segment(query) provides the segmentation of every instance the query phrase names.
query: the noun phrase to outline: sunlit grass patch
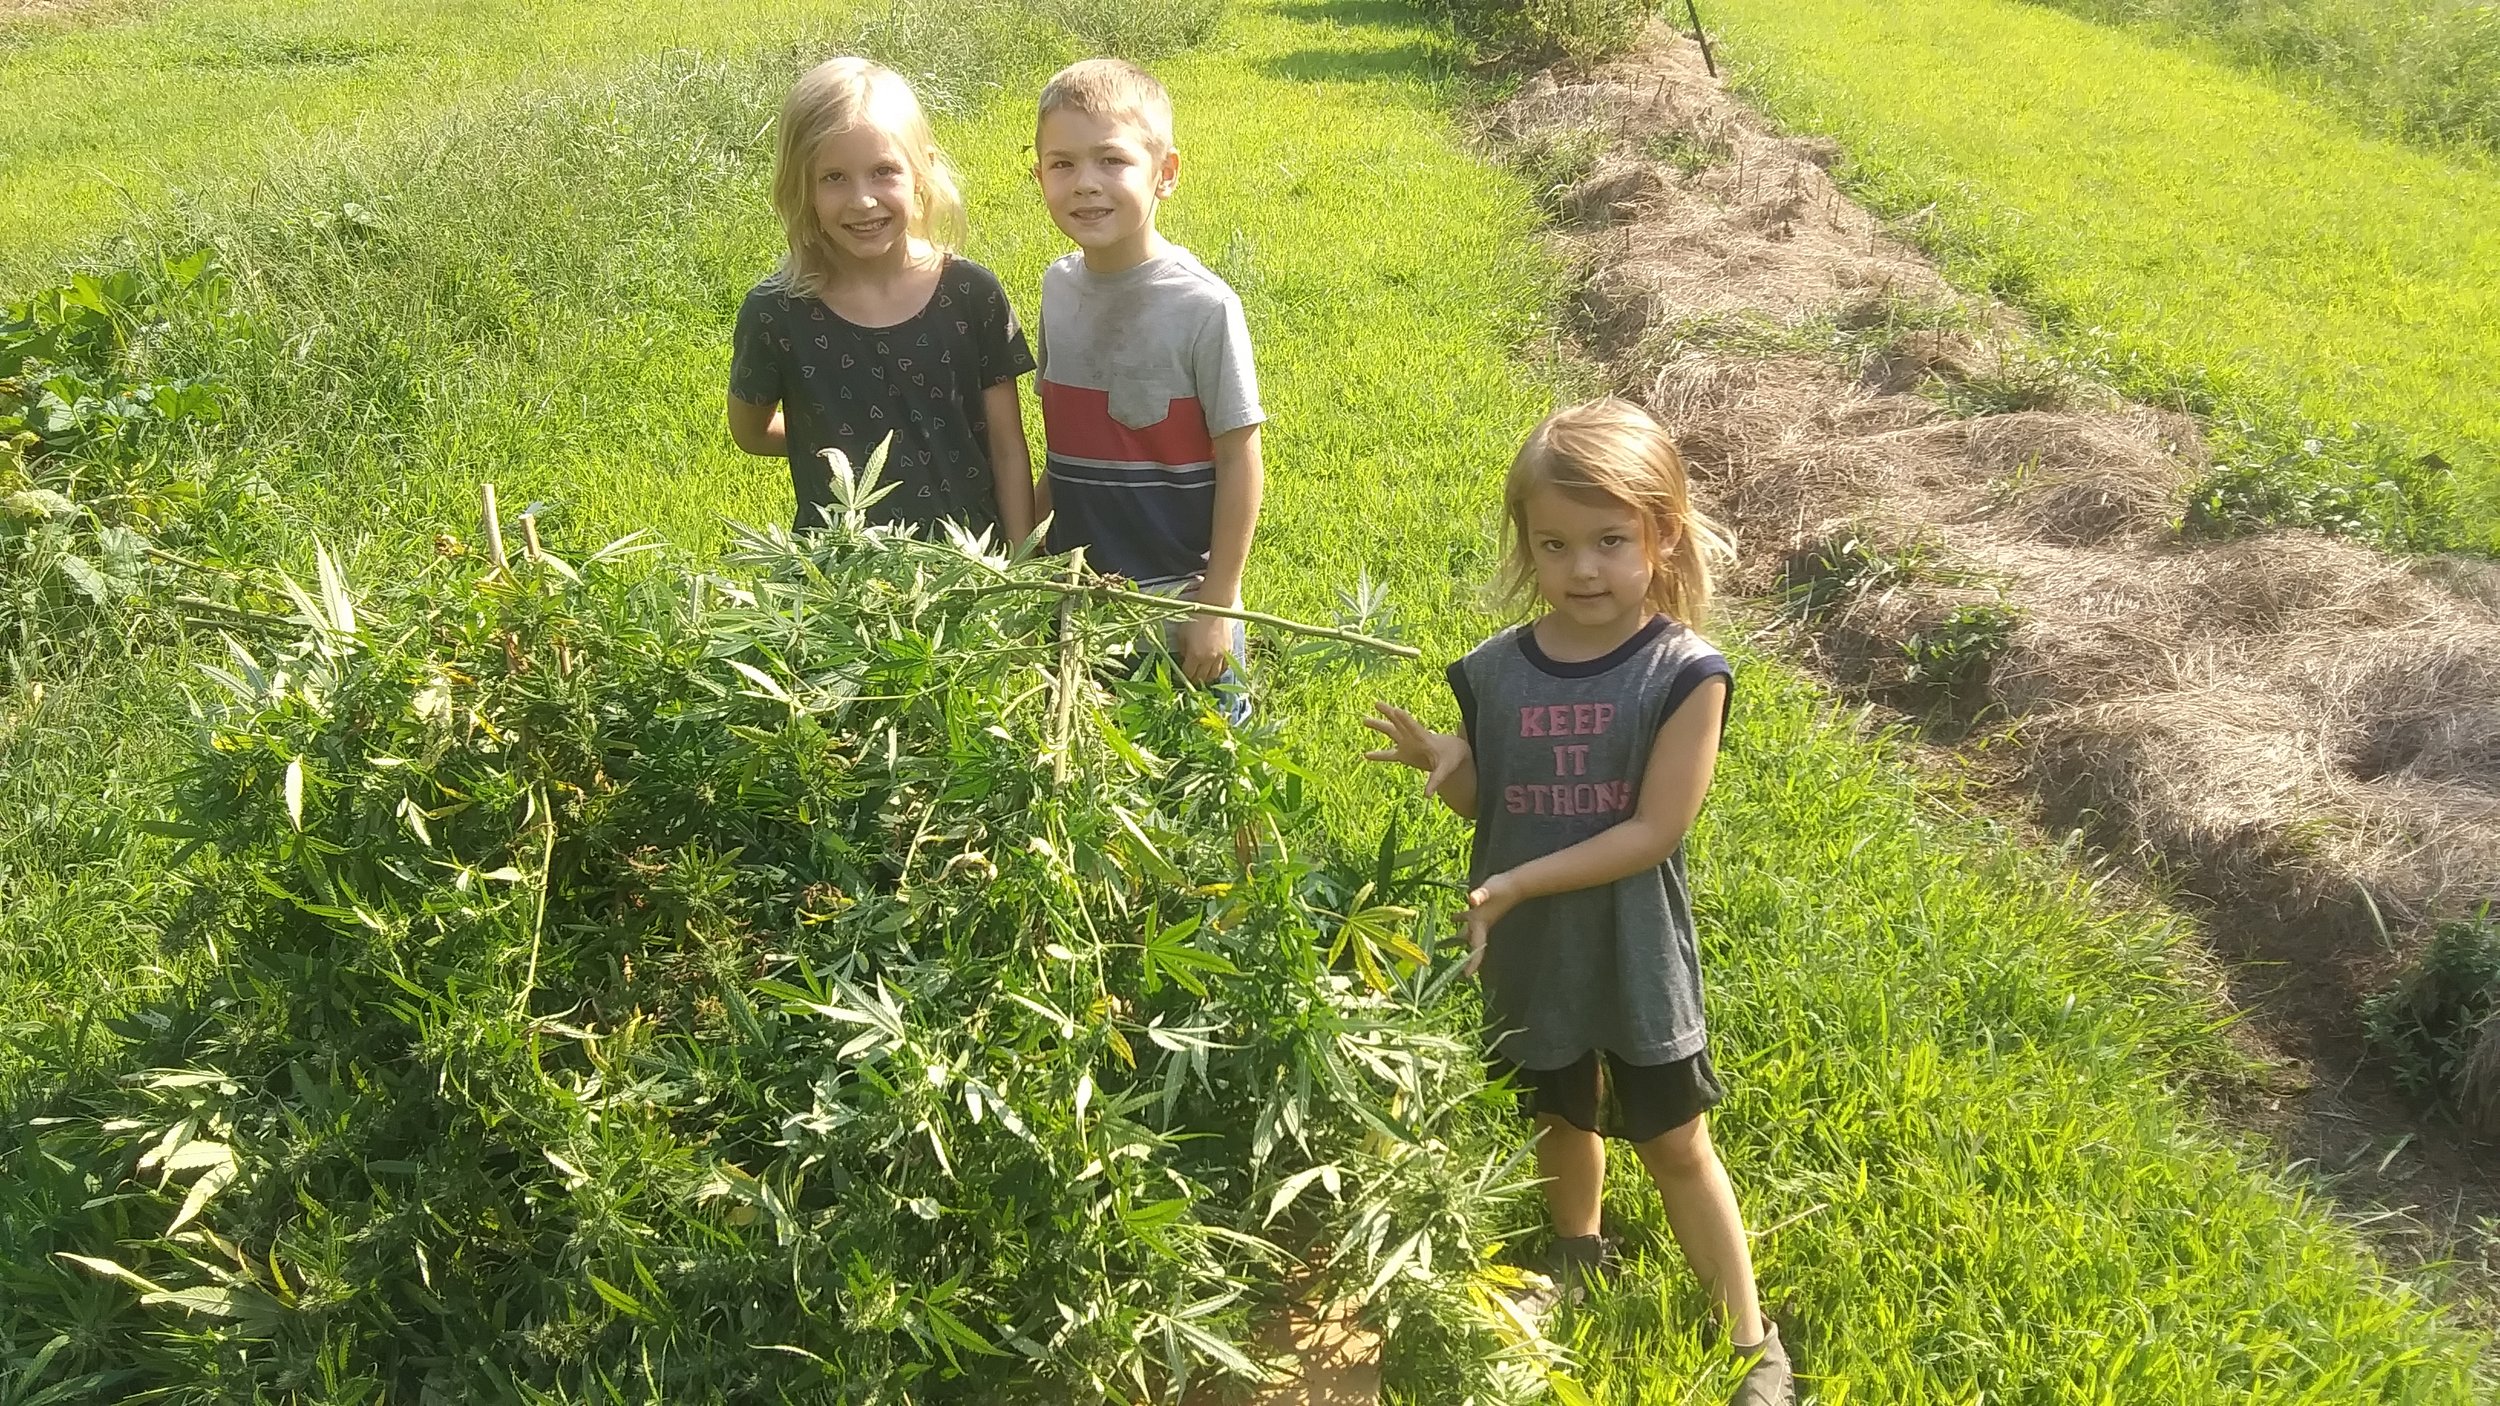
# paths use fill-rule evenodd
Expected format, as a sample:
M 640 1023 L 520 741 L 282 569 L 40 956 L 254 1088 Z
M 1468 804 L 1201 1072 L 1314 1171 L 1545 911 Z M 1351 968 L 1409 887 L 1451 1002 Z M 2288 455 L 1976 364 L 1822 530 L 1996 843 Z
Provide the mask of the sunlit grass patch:
M 826 31 L 843 11 L 786 0 L 705 0 L 691 5 L 641 0 L 572 0 L 523 6 L 402 4 L 387 0 L 165 0 L 161 3 L 103 1 L 82 14 L 37 15 L 10 29 L 0 50 L 0 291 L 19 293 L 37 284 L 53 261 L 125 223 L 188 197 L 219 207 L 268 169 L 319 160 L 320 137 L 335 130 L 382 142 L 510 85 L 541 86 L 568 73 L 611 72 L 640 55 L 678 48 L 732 53 Z
M 2500 287 L 2500 175 L 2487 161 L 2438 155 L 2370 135 L 2239 70 L 2014 0 L 1926 0 L 1884 7 L 1855 0 L 1721 4 L 1724 58 L 1783 121 L 1842 139 L 1854 188 L 1885 212 L 1904 217 L 1960 282 L 1993 290 L 2046 315 L 2054 331 L 2135 395 L 2211 412 L 2230 450 L 2252 458 L 2297 457 L 2305 420 L 2328 451 L 2352 421 L 2380 425 L 2407 456 L 2435 453 L 2458 470 L 2450 525 L 2417 543 L 2500 545 Z M 2364 491 L 2391 472 L 2382 446 L 2364 443 L 2325 476 Z
M 2374 130 L 2431 142 L 2453 142 L 2500 151 L 2500 12 L 2487 5 L 2434 0 L 2364 3 L 2360 0 L 2038 0 L 2093 20 L 2126 25 L 2163 42 L 2209 47 L 2299 93 L 2315 93 Z

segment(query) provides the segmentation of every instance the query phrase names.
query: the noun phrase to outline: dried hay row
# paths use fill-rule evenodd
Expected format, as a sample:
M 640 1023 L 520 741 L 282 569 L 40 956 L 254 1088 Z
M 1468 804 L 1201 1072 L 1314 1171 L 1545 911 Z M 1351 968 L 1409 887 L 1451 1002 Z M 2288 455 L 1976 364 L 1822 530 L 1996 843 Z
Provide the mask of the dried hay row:
M 1850 539 L 1929 564 L 1843 597 L 1797 644 L 1845 684 L 1881 696 L 1901 683 L 1905 641 L 1975 601 L 2003 599 L 2020 620 L 1985 674 L 1986 702 L 2005 713 L 2028 779 L 2056 811 L 2096 818 L 2116 848 L 2144 850 L 2215 897 L 2299 927 L 2270 951 L 2308 965 L 2311 1019 L 2347 1021 L 2355 994 L 2382 983 L 2394 957 L 2376 937 L 2382 922 L 2402 935 L 2500 896 L 2500 569 L 2482 561 L 2393 559 L 2350 542 L 2297 532 L 2218 544 L 2183 543 L 2176 530 L 2184 493 L 2207 466 L 2194 421 L 2068 385 L 2053 408 L 1961 418 L 1913 388 L 1972 381 L 2001 371 L 2021 331 L 2005 312 L 1971 305 L 1835 186 L 1829 143 L 1782 138 L 1705 74 L 1693 43 L 1661 32 L 1633 56 L 1570 82 L 1536 78 L 1492 118 L 1495 141 L 1531 151 L 1594 138 L 1604 147 L 1585 176 L 1555 195 L 1584 275 L 1582 329 L 1593 350 L 1674 429 L 1713 504 L 1741 541 L 1740 590 L 1775 591 L 1819 553 Z M 1822 320 L 1844 329 L 1938 322 L 1889 338 L 1852 369 L 1828 354 L 1745 348 L 1683 330 L 1729 318 L 1775 331 Z

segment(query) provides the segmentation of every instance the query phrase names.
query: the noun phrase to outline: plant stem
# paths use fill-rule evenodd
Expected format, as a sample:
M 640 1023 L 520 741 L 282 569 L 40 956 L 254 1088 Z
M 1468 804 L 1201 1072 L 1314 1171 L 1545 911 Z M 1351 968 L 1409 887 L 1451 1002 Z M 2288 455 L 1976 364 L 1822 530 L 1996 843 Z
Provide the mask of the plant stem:
M 1054 783 L 1065 786 L 1072 764 L 1072 740 L 1075 706 L 1074 694 L 1080 674 L 1080 649 L 1074 613 L 1075 595 L 1063 593 L 1057 612 L 1060 657 L 1054 708 Z M 1081 587 L 1082 553 L 1071 557 L 1068 566 L 1068 586 L 1073 590 Z
M 555 838 L 555 824 L 552 806 L 543 787 L 537 795 L 543 827 L 542 861 L 530 953 L 524 983 L 516 1003 L 518 1010 L 525 1016 L 534 987 L 544 929 L 548 896 L 552 883 L 552 855 Z
M 490 556 L 497 570 L 508 571 L 508 564 L 499 517 L 496 488 L 492 482 L 483 482 L 481 486 L 482 512 L 482 525 Z
M 174 597 L 174 604 L 188 609 L 212 612 L 232 622 L 272 630 L 299 630 L 302 624 L 296 620 L 232 605 L 208 598 L 190 594 L 179 594 Z
M 158 561 L 185 569 L 220 576 L 230 580 L 242 580 L 241 573 L 195 561 L 152 544 L 144 544 L 141 549 L 144 554 Z
M 1401 658 L 1420 658 L 1420 649 L 1341 628 L 1315 625 L 1265 613 L 1198 603 L 1187 599 L 1102 584 L 1040 580 L 1005 581 L 971 588 L 981 593 L 1009 590 L 1045 590 L 1071 596 L 1082 595 L 1159 607 L 1175 614 L 1209 614 L 1373 649 Z

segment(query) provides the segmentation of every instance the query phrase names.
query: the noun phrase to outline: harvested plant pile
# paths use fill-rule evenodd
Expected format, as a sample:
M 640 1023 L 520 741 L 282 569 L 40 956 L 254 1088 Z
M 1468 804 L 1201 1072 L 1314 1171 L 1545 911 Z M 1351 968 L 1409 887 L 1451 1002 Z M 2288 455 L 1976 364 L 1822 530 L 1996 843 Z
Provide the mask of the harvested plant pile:
M 1190 1377 L 1253 1376 L 1252 1325 L 1286 1291 L 1361 1308 L 1428 1400 L 1502 1400 L 1543 1377 L 1515 1329 L 1498 1338 L 1485 1260 L 1519 1185 L 1470 1101 L 1487 1096 L 1462 1016 L 1427 1009 L 1434 966 L 1412 939 L 1422 881 L 1394 842 L 1349 868 L 1308 852 L 1301 784 L 1265 731 L 1236 732 L 1156 676 L 1130 680 L 1114 658 L 1150 618 L 1123 604 L 1050 592 L 1066 567 L 863 528 L 857 513 L 819 542 L 753 536 L 720 575 L 529 559 L 507 577 L 456 551 L 381 599 L 354 601 L 324 559 L 322 589 L 223 670 L 170 826 L 198 846 L 196 895 L 178 929 L 206 974 L 131 1018 L 129 1075 L 19 1111 L 0 1171 L 0 1347 L 70 1399 L 404 1401 L 612 1400 L 1048 1401 L 1170 1399 Z
M 2032 782 L 2062 814 L 2092 819 L 2118 849 L 2147 851 L 2211 895 L 2266 915 L 2260 955 L 2296 959 L 2294 999 L 2349 1032 L 2356 994 L 2382 984 L 2391 959 L 2376 930 L 2414 936 L 2500 896 L 2500 568 L 2483 561 L 2393 558 L 2348 541 L 2302 532 L 2203 542 L 2180 535 L 2205 448 L 2189 418 L 2127 404 L 2027 347 L 2001 312 L 1967 304 L 1835 187 L 1830 143 L 1781 137 L 1707 76 L 1693 43 L 1660 35 L 1639 54 L 1566 84 L 1540 76 L 1497 114 L 1496 138 L 1554 180 L 1553 198 L 1586 274 L 1583 329 L 1619 380 L 1674 428 L 1718 510 L 1743 539 L 1751 589 L 1785 593 L 1801 646 L 1847 685 L 1957 724 L 2003 723 Z

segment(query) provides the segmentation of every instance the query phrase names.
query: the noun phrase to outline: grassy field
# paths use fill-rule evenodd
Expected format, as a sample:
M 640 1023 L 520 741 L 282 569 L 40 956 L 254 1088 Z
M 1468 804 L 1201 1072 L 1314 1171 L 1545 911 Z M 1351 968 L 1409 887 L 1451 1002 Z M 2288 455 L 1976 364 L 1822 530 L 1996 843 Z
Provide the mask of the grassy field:
M 2076 872 L 1921 788 L 1903 762 L 1771 662 L 1747 658 L 1723 779 L 1695 841 L 1718 1050 L 1735 1092 L 1719 1133 L 1757 1226 L 1765 1282 L 1821 1401 L 2475 1401 L 2478 1344 L 2384 1274 L 2327 1210 L 2199 1119 L 2187 1081 L 2225 1066 L 2209 1009 L 2175 973 L 2171 921 L 2102 904 Z M 698 554 L 717 544 L 719 514 L 771 521 L 787 513 L 783 470 L 729 450 L 718 418 L 731 310 L 773 256 L 759 129 L 791 67 L 786 43 L 724 45 L 469 98 L 335 144 L 319 166 L 137 227 L 141 247 L 210 238 L 238 279 L 233 324 L 178 328 L 167 356 L 217 370 L 238 389 L 239 409 L 211 446 L 224 471 L 267 481 L 267 555 L 301 572 L 315 535 L 350 549 L 352 578 L 406 569 L 441 531 L 470 534 L 478 480 L 545 502 L 560 546 L 654 526 Z M 1245 3 L 1211 47 L 1159 65 L 1178 96 L 1186 176 L 1167 225 L 1243 292 L 1271 415 L 1269 511 L 1249 589 L 1255 607 L 1322 616 L 1360 571 L 1385 584 L 1425 661 L 1371 681 L 1283 670 L 1274 697 L 1346 837 L 1370 837 L 1394 809 L 1446 846 L 1458 832 L 1414 801 L 1411 779 L 1354 763 L 1360 711 L 1379 692 L 1450 720 L 1436 668 L 1497 624 L 1482 604 L 1499 467 L 1559 388 L 1537 354 L 1561 274 L 1537 251 L 1532 193 L 1463 149 L 1453 53 L 1401 6 L 1355 0 Z M 0 704 L 0 1099 L 20 1097 L 66 1063 L 113 1058 L 86 1020 L 156 974 L 150 923 L 182 895 L 133 821 L 182 746 L 178 649 L 57 676 Z M 1640 1272 L 1571 1328 L 1602 1400 L 1661 1404 L 1710 1399 L 1698 1301 L 1649 1202 L 1627 1181 L 1618 1196 Z M 973 193 L 974 248 L 1029 310 L 1042 262 L 1061 248 L 1020 170 L 1030 114 L 1010 101 L 943 124 Z M 178 51 L 184 12 L 169 10 L 131 44 Z M 354 201 L 374 217 L 350 230 L 312 218 Z M 54 248 L 100 231 L 56 214 Z M 1022 83 L 1041 54 L 997 59 Z
M 2322 97 L 2373 130 L 2435 143 L 2450 142 L 2500 151 L 2500 12 L 2489 6 L 2425 0 L 2373 5 L 2354 0 L 2038 0 L 2086 18 L 2129 25 L 2165 43 L 2206 46 L 2287 86 Z
M 466 0 L 416 6 L 380 0 L 188 0 L 119 4 L 107 1 L 90 15 L 0 22 L 0 176 L 0 291 L 25 287 L 66 250 L 193 193 L 228 206 L 261 180 L 265 166 L 315 161 L 336 135 L 348 142 L 383 141 L 508 85 L 539 86 L 568 72 L 610 69 L 638 54 L 697 45 L 739 48 L 788 39 L 823 21 L 824 8 L 782 0 L 704 0 L 676 5 L 634 0 L 537 0 L 519 5 Z
M 2500 286 L 2500 174 L 2486 161 L 2436 153 L 2370 135 L 2240 69 L 2017 0 L 1924 0 L 1889 6 L 1863 0 L 1730 0 L 1712 11 L 1741 80 L 1787 123 L 1841 138 L 1857 188 L 1888 213 L 1910 216 L 1961 282 L 1994 287 L 2046 315 L 2057 330 L 2110 364 L 2131 392 L 2168 400 L 2182 383 L 2208 380 L 2224 419 L 2294 412 L 2325 427 L 2374 421 L 2459 467 L 2458 538 L 2488 546 L 2500 541 Z

